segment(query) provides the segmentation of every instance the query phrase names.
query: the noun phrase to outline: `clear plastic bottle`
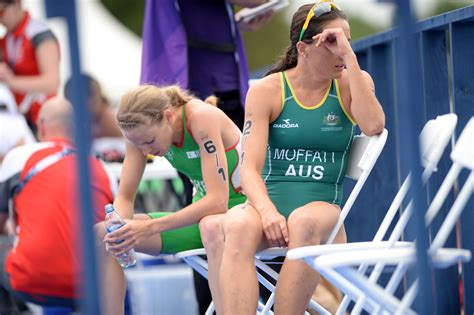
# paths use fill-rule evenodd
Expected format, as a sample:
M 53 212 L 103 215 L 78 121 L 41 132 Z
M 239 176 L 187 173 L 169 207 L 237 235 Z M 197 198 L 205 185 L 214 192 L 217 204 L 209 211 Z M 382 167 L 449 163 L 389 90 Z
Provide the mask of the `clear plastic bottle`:
M 114 208 L 112 204 L 107 204 L 105 207 L 105 211 L 106 215 L 105 219 L 105 223 L 106 233 L 110 233 L 122 227 L 125 223 L 119 214 Z M 117 259 L 122 268 L 128 268 L 134 266 L 136 263 L 136 256 L 133 248 L 125 253 L 121 255 Z

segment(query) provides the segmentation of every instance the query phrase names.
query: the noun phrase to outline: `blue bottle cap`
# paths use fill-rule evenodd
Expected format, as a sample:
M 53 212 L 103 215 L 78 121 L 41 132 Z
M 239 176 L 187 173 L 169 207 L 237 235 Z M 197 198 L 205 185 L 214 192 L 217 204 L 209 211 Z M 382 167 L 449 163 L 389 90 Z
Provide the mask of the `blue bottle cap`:
M 107 214 L 112 212 L 115 211 L 115 210 L 112 204 L 109 204 L 105 205 L 105 213 Z

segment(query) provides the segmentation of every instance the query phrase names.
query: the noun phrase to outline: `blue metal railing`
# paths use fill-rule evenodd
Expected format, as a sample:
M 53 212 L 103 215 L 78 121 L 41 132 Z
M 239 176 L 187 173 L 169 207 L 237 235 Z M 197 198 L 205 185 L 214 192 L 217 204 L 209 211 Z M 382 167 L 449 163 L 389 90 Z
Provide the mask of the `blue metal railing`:
M 78 34 L 77 30 L 76 7 L 76 1 L 50 0 L 45 0 L 45 4 L 46 12 L 48 17 L 62 17 L 66 19 L 68 32 L 72 79 L 72 103 L 74 107 L 75 137 L 75 141 L 78 153 L 78 158 L 77 173 L 79 186 L 80 214 L 81 248 L 81 252 L 83 272 L 80 279 L 84 281 L 82 287 L 75 288 L 83 298 L 80 308 L 82 314 L 95 315 L 100 313 L 98 283 L 94 236 L 92 228 L 93 220 L 91 185 L 90 187 L 91 178 L 89 162 L 90 146 L 90 121 L 85 97 L 86 93 L 86 89 L 84 81 L 80 75 L 81 71 Z
M 388 207 L 408 169 L 418 168 L 417 158 L 416 136 L 424 123 L 438 115 L 453 112 L 458 115 L 457 136 L 474 112 L 474 5 L 411 24 L 410 20 L 408 1 L 396 0 L 400 8 L 398 18 L 400 27 L 359 40 L 352 45 L 361 66 L 372 75 L 376 86 L 376 93 L 386 112 L 386 128 L 392 131 L 385 148 L 373 172 L 379 179 L 370 183 L 364 192 L 366 198 L 360 198 L 359 209 L 347 221 L 348 238 L 352 240 L 369 240 L 375 231 L 383 215 L 382 211 Z M 428 269 L 426 255 L 419 251 L 418 262 L 418 270 L 421 281 L 419 300 L 416 306 L 420 313 L 460 314 L 460 304 L 458 272 L 456 267 L 441 271 Z M 427 188 L 423 189 L 418 182 L 412 192 L 417 199 L 418 205 L 417 209 L 426 209 L 426 202 L 431 200 L 450 164 L 447 152 L 439 165 L 437 174 L 433 175 Z M 474 313 L 474 262 L 463 265 L 463 279 L 465 314 Z M 470 225 L 474 220 L 473 205 L 472 200 L 464 212 L 460 227 L 460 239 L 463 247 L 474 251 L 474 234 Z M 416 226 L 416 233 L 419 249 L 427 249 L 427 232 L 431 234 L 437 230 L 449 207 L 445 207 L 428 232 L 423 228 L 423 211 L 416 212 L 412 226 Z M 446 245 L 456 247 L 456 237 L 454 232 Z M 373 196 L 388 196 L 374 200 Z M 361 224 L 368 228 L 360 229 Z M 430 295 L 435 299 L 433 304 Z

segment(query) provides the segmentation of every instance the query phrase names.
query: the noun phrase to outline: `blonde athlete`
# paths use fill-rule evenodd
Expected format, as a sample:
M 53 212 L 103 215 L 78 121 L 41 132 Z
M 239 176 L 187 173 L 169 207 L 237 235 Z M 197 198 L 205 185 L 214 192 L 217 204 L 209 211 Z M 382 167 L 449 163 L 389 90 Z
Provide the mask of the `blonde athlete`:
M 124 273 L 114 257 L 106 255 L 106 251 L 117 256 L 133 248 L 138 251 L 154 255 L 165 253 L 172 254 L 181 251 L 203 247 L 197 222 L 205 223 L 205 217 L 225 213 L 227 209 L 245 201 L 245 197 L 240 193 L 239 168 L 241 133 L 235 124 L 219 109 L 194 98 L 186 92 L 175 86 L 161 87 L 148 85 L 133 89 L 122 97 L 117 114 L 118 124 L 126 140 L 126 154 L 122 172 L 118 195 L 114 202 L 115 207 L 122 217 L 130 219 L 122 228 L 104 236 L 105 230 L 103 222 L 96 227 L 99 249 L 102 253 L 103 299 L 103 314 L 123 314 L 124 310 L 125 284 Z M 178 170 L 186 175 L 193 182 L 196 192 L 192 204 L 174 213 L 159 212 L 155 213 L 133 215 L 133 207 L 137 188 L 143 174 L 148 154 L 163 156 Z M 209 252 L 209 269 L 213 269 L 214 256 Z M 211 277 L 210 286 L 213 291 L 215 279 Z

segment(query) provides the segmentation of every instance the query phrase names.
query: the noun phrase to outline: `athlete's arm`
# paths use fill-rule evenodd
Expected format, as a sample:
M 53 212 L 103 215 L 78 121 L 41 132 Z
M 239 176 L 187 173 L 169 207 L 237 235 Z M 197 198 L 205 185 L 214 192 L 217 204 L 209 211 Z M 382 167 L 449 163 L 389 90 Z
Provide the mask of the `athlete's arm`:
M 261 176 L 266 156 L 269 130 L 269 126 L 274 108 L 281 106 L 281 93 L 271 81 L 271 78 L 265 78 L 254 84 L 249 90 L 246 101 L 245 114 L 245 120 L 243 134 L 243 146 L 241 176 L 241 182 L 243 190 L 247 197 L 249 202 L 260 214 L 265 235 L 272 246 L 285 246 L 288 242 L 288 232 L 285 218 L 278 212 L 275 206 L 269 198 L 265 185 Z
M 152 229 L 154 233 L 178 228 L 199 222 L 203 217 L 213 214 L 226 213 L 229 196 L 228 180 L 229 181 L 228 169 L 224 146 L 222 138 L 222 127 L 219 115 L 219 109 L 202 104 L 198 104 L 203 108 L 195 107 L 193 113 L 189 116 L 188 125 L 196 142 L 199 146 L 199 150 L 201 161 L 201 166 L 203 179 L 206 190 L 206 195 L 196 202 L 189 205 L 181 210 L 170 215 L 153 220 L 154 222 Z M 238 130 L 236 127 L 236 134 L 235 141 L 238 142 Z
M 123 218 L 131 219 L 133 217 L 134 207 L 134 202 L 137 190 L 143 174 L 146 163 L 146 157 L 140 149 L 126 139 L 126 147 L 125 158 L 120 178 L 120 182 L 117 196 L 114 201 L 114 206 Z
M 59 87 L 59 47 L 57 41 L 51 38 L 40 43 L 36 51 L 36 56 L 40 73 L 37 75 L 23 76 L 15 75 L 6 63 L 0 63 L 0 80 L 2 80 L 12 89 L 26 93 L 31 92 L 52 93 L 56 93 Z
M 227 165 L 224 147 L 221 134 L 221 127 L 218 115 L 219 109 L 205 105 L 200 104 L 203 108 L 196 108 L 188 118 L 188 125 L 196 141 L 199 145 L 204 184 L 206 188 L 206 194 L 203 198 L 179 211 L 163 217 L 150 220 L 126 220 L 127 224 L 119 230 L 107 235 L 106 239 L 108 243 L 120 242 L 120 249 L 113 254 L 119 255 L 154 234 L 190 225 L 198 222 L 204 217 L 208 215 L 222 213 L 226 212 L 229 195 L 228 188 L 228 176 Z M 238 130 L 236 130 L 236 142 L 238 139 Z
M 347 74 L 348 74 L 351 98 L 350 111 L 355 120 L 364 134 L 371 136 L 381 133 L 383 131 L 385 124 L 385 116 L 381 105 L 375 95 L 374 83 L 370 75 L 366 72 L 360 69 L 360 68 L 355 55 L 354 55 L 346 59 Z
M 367 72 L 361 70 L 356 57 L 349 43 L 349 35 L 344 33 L 343 29 L 339 28 L 334 28 L 330 29 L 326 29 L 321 33 L 313 37 L 316 41 L 317 46 L 322 45 L 334 54 L 342 58 L 346 67 L 346 72 L 350 93 L 351 100 L 349 104 L 345 104 L 351 117 L 353 117 L 361 129 L 366 135 L 371 136 L 382 132 L 385 124 L 385 117 L 382 107 L 376 97 L 373 80 Z

